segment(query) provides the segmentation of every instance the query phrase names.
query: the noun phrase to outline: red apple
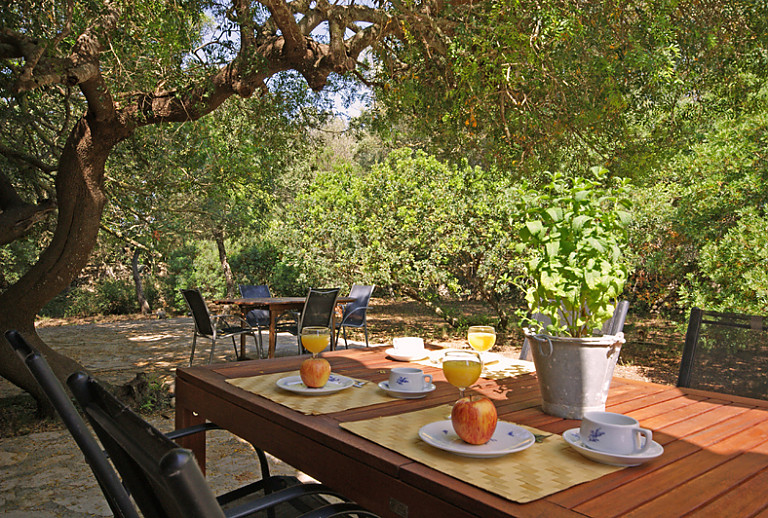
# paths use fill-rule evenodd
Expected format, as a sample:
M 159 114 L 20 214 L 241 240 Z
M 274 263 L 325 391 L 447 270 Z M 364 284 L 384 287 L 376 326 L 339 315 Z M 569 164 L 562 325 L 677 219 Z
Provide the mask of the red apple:
M 331 372 L 331 367 L 328 361 L 323 358 L 308 358 L 302 362 L 300 369 L 300 376 L 302 381 L 307 387 L 316 388 L 322 388 L 327 382 Z
M 495 406 L 491 400 L 484 396 L 468 396 L 460 399 L 454 404 L 451 414 L 451 420 L 455 431 L 460 438 L 470 444 L 480 445 L 488 442 L 496 429 L 497 421 L 497 412 Z

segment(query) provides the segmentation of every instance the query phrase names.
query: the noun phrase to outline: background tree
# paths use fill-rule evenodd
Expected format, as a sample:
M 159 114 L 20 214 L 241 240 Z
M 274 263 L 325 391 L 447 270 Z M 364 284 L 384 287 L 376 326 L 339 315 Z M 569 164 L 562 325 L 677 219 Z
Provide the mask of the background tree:
M 504 174 L 466 165 L 455 166 L 441 162 L 422 152 L 403 149 L 394 152 L 383 162 L 366 171 L 348 165 L 319 175 L 305 194 L 299 197 L 287 220 L 290 234 L 283 228 L 285 249 L 292 253 L 294 263 L 306 272 L 308 283 L 333 282 L 344 284 L 367 282 L 389 287 L 418 301 L 430 305 L 455 326 L 463 324 L 443 309 L 442 301 L 451 296 L 461 296 L 471 293 L 488 303 L 498 315 L 498 325 L 505 329 L 509 323 L 510 307 L 517 293 L 512 286 L 519 255 L 514 251 L 517 224 L 521 223 L 516 196 Z
M 86 263 L 96 241 L 106 197 L 105 165 L 114 148 L 144 126 L 194 120 L 214 111 L 232 96 L 248 97 L 267 91 L 267 80 L 281 72 L 295 69 L 314 91 L 323 88 L 330 74 L 353 71 L 363 50 L 402 28 L 377 2 L 368 5 L 273 1 L 255 3 L 239 0 L 228 2 L 210 1 L 156 2 L 152 0 L 87 2 L 71 0 L 66 2 L 17 2 L 0 12 L 0 50 L 3 123 L 8 131 L 3 132 L 2 214 L 0 243 L 10 243 L 19 238 L 56 206 L 58 218 L 54 232 L 35 265 L 0 294 L 0 331 L 16 327 L 41 349 L 60 378 L 80 366 L 47 347 L 35 334 L 34 317 L 45 303 L 67 286 Z M 45 399 L 4 340 L 0 344 L 0 374 L 34 395 L 41 404 Z M 216 23 L 205 24 L 209 15 Z M 215 32 L 202 33 L 213 26 Z M 321 24 L 327 31 L 316 31 Z

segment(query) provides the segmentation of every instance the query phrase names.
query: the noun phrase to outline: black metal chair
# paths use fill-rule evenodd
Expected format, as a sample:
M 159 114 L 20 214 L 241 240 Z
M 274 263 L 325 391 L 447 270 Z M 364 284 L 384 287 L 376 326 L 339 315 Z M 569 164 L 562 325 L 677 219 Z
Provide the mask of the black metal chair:
M 368 348 L 369 342 L 367 328 L 367 311 L 369 308 L 369 302 L 376 285 L 355 285 L 351 288 L 349 298 L 355 298 L 355 301 L 345 304 L 343 308 L 341 320 L 336 325 L 336 334 L 334 342 L 334 348 L 338 345 L 339 334 L 343 334 L 346 348 L 348 349 L 348 344 L 346 332 L 346 327 L 363 328 L 365 336 L 365 343 Z
M 257 328 L 257 333 L 259 344 L 259 351 L 263 350 L 263 345 L 261 333 L 264 327 L 268 332 L 270 319 L 269 310 L 255 309 L 248 312 L 245 317 L 247 322 L 253 327 Z M 243 298 L 271 298 L 271 293 L 268 285 L 248 285 L 240 284 L 239 289 L 240 293 Z
M 321 518 L 339 516 L 376 517 L 322 484 L 303 484 L 294 476 L 271 476 L 265 453 L 256 447 L 262 476 L 260 480 L 219 496 L 214 497 L 190 451 L 178 447 L 172 439 L 220 428 L 212 422 L 165 434 L 161 433 L 117 400 L 91 377 L 81 372 L 70 376 L 68 384 L 86 413 L 106 452 L 100 447 L 47 362 L 17 331 L 11 330 L 4 335 L 42 388 L 85 456 L 114 515 L 121 518 L 139 518 L 138 506 L 144 517 L 194 517 L 295 516 L 306 518 Z M 107 453 L 122 476 L 122 483 L 108 459 Z
M 690 314 L 677 386 L 704 389 L 731 394 L 768 400 L 768 320 L 765 316 L 708 311 L 693 307 Z
M 121 518 L 138 518 L 139 514 L 104 452 L 93 436 L 67 394 L 63 386 L 42 355 L 28 344 L 18 331 L 10 330 L 5 333 L 6 338 L 41 387 L 56 411 L 59 415 L 82 452 L 100 487 L 114 516 Z
M 164 517 L 193 518 L 254 516 L 261 511 L 272 511 L 279 515 L 286 513 L 307 517 L 353 516 L 368 517 L 375 516 L 326 486 L 316 483 L 286 485 L 286 477 L 270 476 L 218 497 L 214 496 L 191 452 L 179 446 L 117 400 L 97 382 L 85 373 L 79 372 L 70 376 L 67 382 L 139 508 L 145 518 Z M 257 490 L 266 493 L 254 500 L 250 498 Z
M 227 319 L 233 317 L 225 315 L 212 316 L 204 299 L 197 289 L 180 290 L 191 312 L 194 322 L 193 341 L 189 364 L 192 365 L 196 347 L 196 341 L 198 337 L 206 338 L 211 341 L 211 349 L 208 363 L 212 363 L 217 340 L 231 338 L 235 352 L 235 357 L 239 357 L 235 337 L 245 335 L 249 335 L 253 337 L 260 358 L 264 356 L 260 342 L 253 328 L 245 319 L 239 318 L 239 325 L 230 324 Z
M 618 302 L 612 317 L 602 325 L 602 334 L 607 335 L 614 335 L 622 331 L 628 311 L 629 305 L 629 301 L 623 300 Z M 519 359 L 523 360 L 532 361 L 533 359 L 528 339 L 525 337 L 522 347 Z M 545 327 L 551 324 L 549 317 L 536 313 L 533 317 Z
M 305 350 L 301 344 L 300 334 L 303 327 L 313 326 L 333 328 L 333 315 L 340 288 L 326 289 L 320 289 L 310 288 L 307 295 L 301 314 L 297 321 L 280 324 L 276 328 L 278 332 L 289 332 L 297 337 L 299 355 Z

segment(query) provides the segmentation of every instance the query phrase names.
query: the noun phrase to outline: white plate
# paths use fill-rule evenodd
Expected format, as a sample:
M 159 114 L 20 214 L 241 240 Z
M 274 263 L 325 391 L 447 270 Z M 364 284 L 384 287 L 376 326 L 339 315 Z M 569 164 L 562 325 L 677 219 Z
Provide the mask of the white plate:
M 465 442 L 459 438 L 454 429 L 450 420 L 443 420 L 425 425 L 419 431 L 419 437 L 428 444 L 443 450 L 462 456 L 476 458 L 490 458 L 503 456 L 514 452 L 521 451 L 535 444 L 535 436 L 526 429 L 505 421 L 498 421 L 496 429 L 488 443 L 481 445 L 473 445 Z
M 653 440 L 650 447 L 644 452 L 637 454 L 624 455 L 612 454 L 595 450 L 590 448 L 584 444 L 580 437 L 580 428 L 572 428 L 563 433 L 563 437 L 567 443 L 582 455 L 594 461 L 606 464 L 625 467 L 630 466 L 636 466 L 659 457 L 664 451 L 663 447 Z
M 311 388 L 306 386 L 301 380 L 301 376 L 290 376 L 279 379 L 276 384 L 281 388 L 296 393 L 306 395 L 325 395 L 335 393 L 353 386 L 354 380 L 344 376 L 331 374 L 327 382 L 323 387 L 317 388 Z
M 417 392 L 415 391 L 401 391 L 389 388 L 389 381 L 381 381 L 378 385 L 382 390 L 386 391 L 389 395 L 400 398 L 405 399 L 416 399 L 425 397 L 429 393 L 435 390 L 435 384 L 430 383 L 425 390 Z
M 400 361 L 416 361 L 426 359 L 429 355 L 429 350 L 425 349 L 415 353 L 408 353 L 400 352 L 394 348 L 388 348 L 385 352 L 390 358 Z

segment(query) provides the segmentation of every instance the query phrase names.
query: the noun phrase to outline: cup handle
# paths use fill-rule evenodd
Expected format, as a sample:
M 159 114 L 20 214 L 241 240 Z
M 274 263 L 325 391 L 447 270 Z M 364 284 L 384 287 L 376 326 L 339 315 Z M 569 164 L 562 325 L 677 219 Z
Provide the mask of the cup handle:
M 432 375 L 428 374 L 425 374 L 423 378 L 424 385 L 425 389 L 428 385 L 432 384 Z
M 652 431 L 648 429 L 638 428 L 637 431 L 639 435 L 645 437 L 642 446 L 636 449 L 635 453 L 642 453 L 646 451 L 650 447 L 652 443 Z

